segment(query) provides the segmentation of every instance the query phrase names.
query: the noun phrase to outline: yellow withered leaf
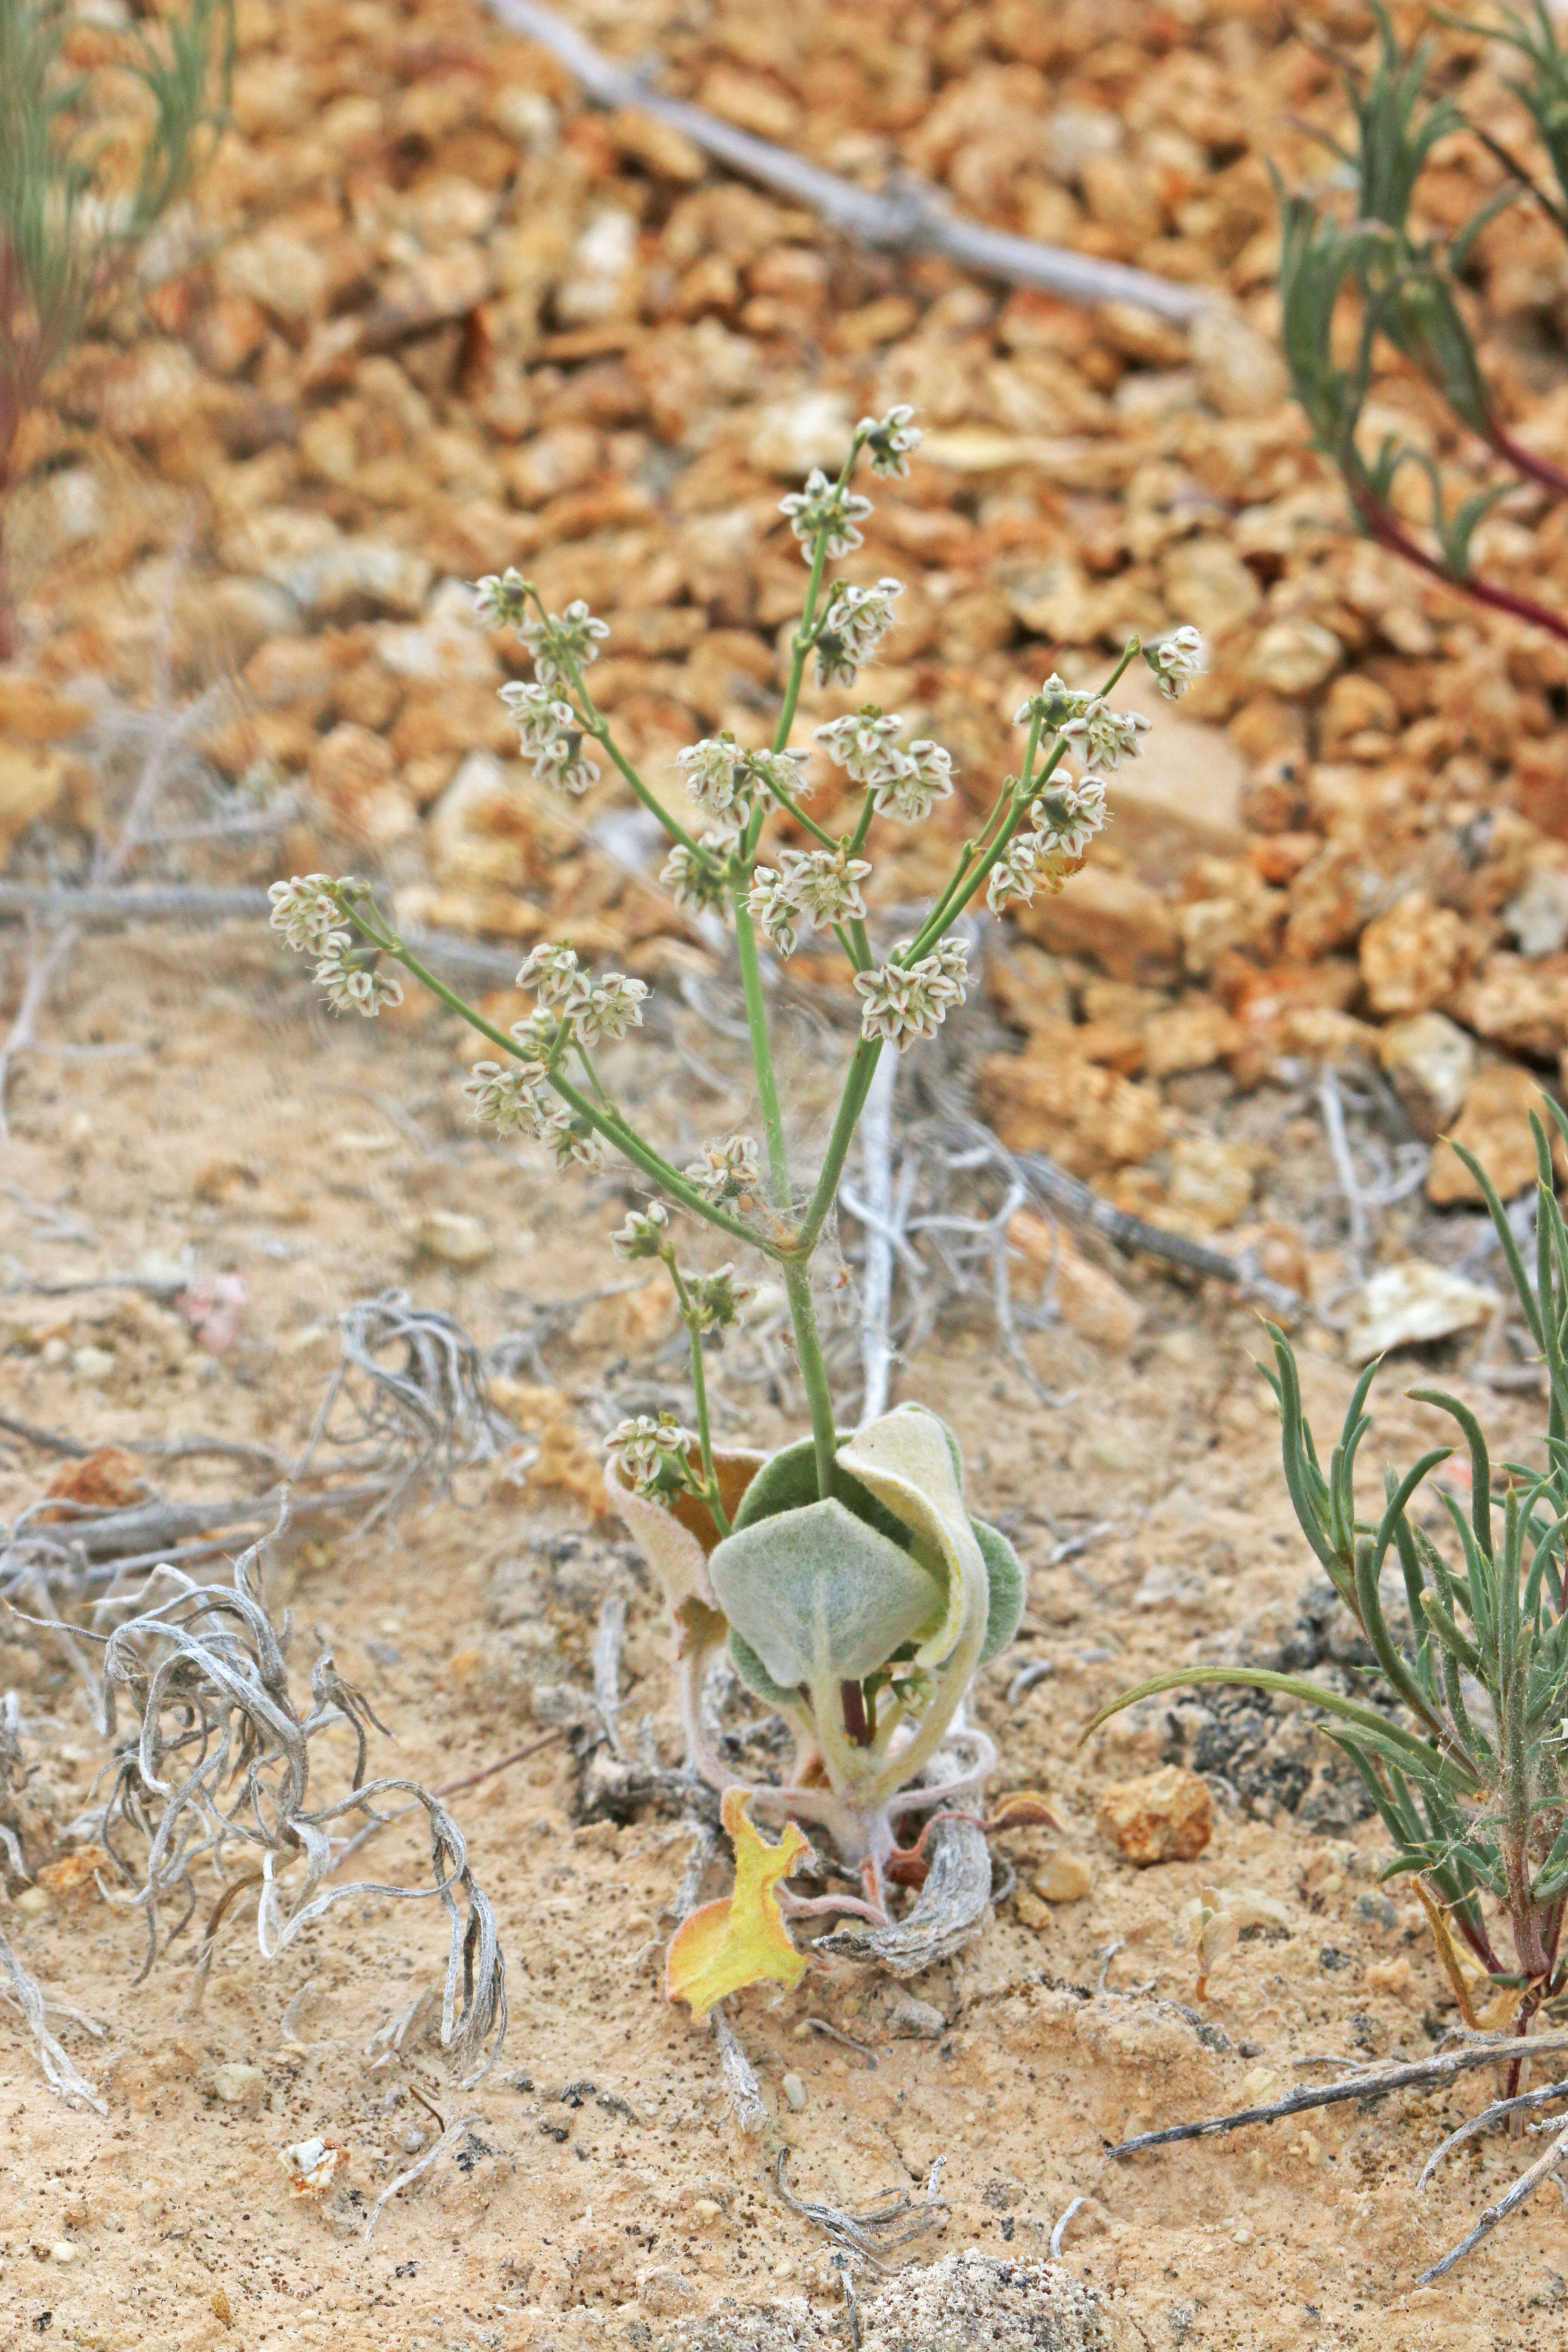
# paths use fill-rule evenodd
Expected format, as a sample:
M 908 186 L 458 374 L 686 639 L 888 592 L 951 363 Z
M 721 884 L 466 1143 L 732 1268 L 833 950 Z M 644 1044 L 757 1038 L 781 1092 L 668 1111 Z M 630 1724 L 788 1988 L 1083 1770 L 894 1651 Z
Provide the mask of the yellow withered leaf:
M 793 1990 L 805 1970 L 809 1960 L 792 1945 L 773 1888 L 809 1850 L 809 1842 L 795 1823 L 787 1823 L 778 1843 L 769 1843 L 751 1822 L 747 1792 L 733 1787 L 723 1797 L 721 1820 L 736 1851 L 735 1883 L 733 1895 L 700 1906 L 683 1922 L 670 1943 L 667 1961 L 667 1997 L 688 2002 L 696 2020 L 702 2021 L 716 2001 L 749 1984 L 773 1979 Z

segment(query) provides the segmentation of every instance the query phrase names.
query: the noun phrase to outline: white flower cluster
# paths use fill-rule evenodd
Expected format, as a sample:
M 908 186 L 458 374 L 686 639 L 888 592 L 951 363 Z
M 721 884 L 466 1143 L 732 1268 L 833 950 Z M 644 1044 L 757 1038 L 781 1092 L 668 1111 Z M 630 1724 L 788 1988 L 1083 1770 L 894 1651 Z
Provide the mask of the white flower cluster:
M 605 1439 L 605 1448 L 623 1477 L 637 1495 L 647 1499 L 666 1502 L 689 1484 L 688 1456 L 696 1441 L 692 1433 L 668 1413 L 658 1416 L 641 1415 L 621 1421 Z
M 1188 625 L 1179 627 L 1169 639 L 1153 647 L 1142 647 L 1142 658 L 1153 675 L 1162 693 L 1169 699 L 1176 700 L 1205 670 L 1205 654 L 1201 634 L 1194 625 Z
M 939 941 L 930 953 L 911 961 L 912 940 L 897 943 L 888 962 L 855 977 L 853 985 L 862 1000 L 861 1036 L 868 1040 L 884 1037 L 902 1051 L 916 1039 L 932 1036 L 951 1008 L 964 1002 L 968 982 L 967 950 L 962 942 L 949 939 Z
M 726 867 L 735 837 L 724 832 L 709 832 L 700 835 L 696 852 L 683 844 L 674 845 L 658 878 L 682 911 L 694 917 L 711 912 L 728 914 L 729 905 Z
M 586 792 L 599 778 L 601 768 L 584 752 L 584 735 L 574 706 L 553 695 L 549 688 L 536 683 L 510 682 L 498 690 L 520 735 L 521 751 L 531 760 L 541 781 L 575 796 Z
M 756 789 L 795 798 L 807 789 L 804 772 L 810 755 L 805 749 L 776 752 L 767 750 L 748 750 L 728 732 L 705 740 L 677 753 L 676 762 L 690 798 L 731 837 L 746 824 Z
M 1065 768 L 1053 774 L 1030 810 L 1045 850 L 1070 857 L 1080 857 L 1108 821 L 1105 783 L 1099 776 L 1086 773 L 1075 782 Z
M 479 625 L 492 629 L 509 625 L 516 628 L 522 620 L 532 584 L 515 569 L 510 567 L 502 575 L 486 575 L 474 584 L 475 615 Z
M 725 1264 L 708 1276 L 687 1278 L 689 1307 L 687 1318 L 689 1327 L 699 1333 L 726 1328 L 737 1322 L 743 1303 L 753 1295 L 753 1286 L 736 1280 L 733 1264 Z
M 870 704 L 816 730 L 816 739 L 853 781 L 871 790 L 875 811 L 906 824 L 922 823 L 936 802 L 951 795 L 953 790 L 952 754 L 929 739 L 918 739 L 901 749 L 896 740 L 903 721 Z
M 475 1120 L 489 1124 L 501 1137 L 521 1133 L 534 1140 L 545 1140 L 552 1135 L 563 1107 L 542 1082 L 542 1065 L 521 1062 L 503 1064 L 485 1060 L 473 1066 L 462 1089 Z
M 1097 776 L 1086 774 L 1076 782 L 1066 769 L 1057 771 L 1031 808 L 1034 831 L 1019 831 L 993 867 L 987 883 L 987 904 L 997 914 L 1015 898 L 1028 903 L 1037 887 L 1044 887 L 1053 895 L 1060 891 L 1068 875 L 1108 821 L 1104 782 Z
M 325 942 L 312 976 L 334 1014 L 353 1011 L 366 1018 L 374 1017 L 385 1006 L 397 1006 L 404 1001 L 401 981 L 394 974 L 378 969 L 379 950 L 371 945 L 356 946 L 347 929 L 332 932 Z
M 1028 726 L 1038 717 L 1044 733 L 1055 734 L 1074 719 L 1082 718 L 1096 698 L 1089 690 L 1069 688 L 1058 673 L 1053 673 L 1046 681 L 1039 693 L 1028 698 L 1016 713 L 1015 723 L 1020 727 Z
M 1060 735 L 1076 745 L 1079 756 L 1092 766 L 1105 766 L 1114 770 L 1123 758 L 1138 755 L 1140 735 L 1150 730 L 1152 722 L 1142 712 L 1116 710 L 1097 696 L 1081 713 L 1070 719 L 1059 729 Z
M 781 852 L 779 868 L 757 867 L 748 898 L 749 909 L 780 955 L 787 959 L 798 945 L 798 927 L 803 917 L 821 925 L 864 919 L 867 911 L 861 886 L 872 870 L 869 861 L 849 857 L 846 850 L 803 852 L 785 848 Z
M 913 425 L 914 408 L 905 404 L 892 407 L 882 419 L 862 418 L 856 428 L 857 437 L 868 451 L 873 473 L 882 478 L 903 478 L 909 477 L 909 455 L 919 446 L 923 436 L 920 429 Z
M 533 660 L 538 683 L 547 687 L 563 680 L 570 685 L 573 675 L 596 659 L 599 643 L 610 635 L 608 625 L 593 615 L 586 603 L 580 598 L 568 604 L 561 615 L 547 614 L 542 619 L 525 624 L 521 632 Z
M 903 583 L 889 575 L 869 588 L 837 583 L 815 645 L 816 682 L 821 688 L 835 684 L 854 686 L 860 667 L 872 660 L 882 638 L 894 623 L 893 602 L 903 593 Z
M 270 925 L 291 950 L 318 957 L 312 976 L 333 1013 L 355 1012 L 366 1018 L 374 1017 L 385 1006 L 396 1006 L 403 1002 L 402 983 L 395 974 L 379 969 L 380 950 L 369 941 L 357 941 L 333 893 L 357 887 L 351 876 L 332 883 L 322 874 L 276 881 L 269 887 Z
M 682 1171 L 689 1181 L 710 1202 L 726 1204 L 760 1192 L 762 1183 L 758 1145 L 754 1138 L 736 1135 L 703 1145 L 700 1156 Z
M 517 985 L 531 990 L 542 1004 L 573 1024 L 576 1038 L 590 1047 L 605 1039 L 618 1043 L 632 1027 L 643 1025 L 642 1005 L 650 992 L 645 982 L 616 972 L 595 977 L 580 970 L 575 950 L 562 943 L 545 942 L 533 950 L 518 971 Z
M 316 874 L 272 882 L 268 894 L 271 903 L 270 926 L 293 951 L 321 954 L 342 920 L 341 908 L 330 894 L 332 886 L 326 875 Z
M 618 1258 L 627 1262 L 658 1258 L 665 1248 L 669 1223 L 668 1213 L 661 1203 L 655 1202 L 645 1211 L 630 1211 L 623 1224 L 611 1237 L 612 1250 Z
M 825 532 L 826 555 L 835 561 L 863 545 L 863 536 L 857 526 L 873 512 L 872 502 L 838 481 L 832 481 L 820 467 L 812 469 L 802 490 L 786 496 L 780 503 L 780 510 L 788 520 L 808 562 L 813 559 L 816 539 Z

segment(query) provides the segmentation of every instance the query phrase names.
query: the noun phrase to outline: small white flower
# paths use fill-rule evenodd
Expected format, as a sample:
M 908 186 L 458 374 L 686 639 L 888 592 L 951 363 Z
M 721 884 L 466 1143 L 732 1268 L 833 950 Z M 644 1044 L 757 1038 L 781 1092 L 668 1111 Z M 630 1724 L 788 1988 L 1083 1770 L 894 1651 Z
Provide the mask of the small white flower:
M 757 1139 L 748 1136 L 734 1136 L 703 1145 L 701 1155 L 683 1171 L 684 1175 L 706 1198 L 714 1202 L 733 1202 L 760 1192 L 762 1182 Z
M 860 886 L 872 871 L 869 860 L 848 858 L 845 850 L 804 852 L 787 849 L 781 852 L 781 879 L 793 905 L 820 925 L 865 919 L 867 910 Z
M 752 1294 L 752 1286 L 736 1280 L 733 1264 L 726 1264 L 706 1276 L 686 1276 L 690 1305 L 687 1319 L 689 1327 L 700 1333 L 730 1328 L 738 1320 L 742 1306 Z
M 537 761 L 536 772 L 541 781 L 572 796 L 582 796 L 597 782 L 602 772 L 598 764 L 583 751 L 583 737 L 574 731 L 569 739 L 563 739 L 559 747 L 559 755 Z
M 755 869 L 748 893 L 747 907 L 753 922 L 760 927 L 779 956 L 786 960 L 793 956 L 798 944 L 799 905 L 788 880 L 778 869 L 761 866 Z
M 547 1121 L 553 1116 L 556 1099 L 542 1084 L 543 1065 L 485 1061 L 473 1066 L 462 1089 L 475 1120 L 489 1124 L 501 1137 L 520 1132 L 539 1140 Z
M 342 911 L 329 893 L 329 877 L 318 874 L 272 883 L 268 893 L 273 908 L 269 919 L 270 926 L 293 951 L 321 954 L 342 920 Z
M 677 753 L 676 761 L 691 799 L 710 816 L 727 818 L 745 798 L 749 774 L 746 751 L 727 731 L 715 739 L 707 739 Z
M 580 1013 L 587 1002 L 592 985 L 589 976 L 579 970 L 576 951 L 561 942 L 542 942 L 531 951 L 517 973 L 517 986 L 531 990 L 541 1005 L 554 1008 L 565 1018 Z
M 516 626 L 523 617 L 531 584 L 516 569 L 510 568 L 501 575 L 487 575 L 473 585 L 475 617 L 480 625 L 492 629 L 507 625 Z
M 1100 777 L 1087 773 L 1075 783 L 1068 771 L 1058 770 L 1030 810 L 1044 848 L 1073 857 L 1081 856 L 1108 821 L 1105 783 Z
M 644 1498 L 666 1501 L 690 1483 L 687 1458 L 697 1440 L 668 1413 L 658 1416 L 641 1415 L 621 1421 L 604 1442 L 624 1479 Z
M 864 1039 L 886 1038 L 902 1051 L 917 1038 L 931 1037 L 952 1006 L 963 1003 L 967 983 L 967 956 L 961 942 L 942 941 L 934 952 L 913 961 L 900 961 L 910 954 L 913 942 L 900 942 L 887 963 L 855 977 L 853 985 L 863 1000 L 861 1034 Z
M 894 624 L 893 601 L 903 593 L 903 583 L 888 576 L 870 587 L 837 585 L 815 646 L 817 685 L 825 687 L 832 684 L 855 685 L 859 668 L 874 657 L 882 637 Z
M 864 537 L 856 526 L 872 513 L 872 501 L 829 479 L 822 468 L 815 468 L 808 476 L 803 491 L 786 496 L 780 503 L 780 511 L 786 516 L 809 561 L 818 536 L 826 534 L 826 555 L 836 560 L 861 546 Z
M 726 868 L 733 836 L 710 832 L 700 836 L 697 852 L 679 843 L 672 849 L 658 878 L 683 912 L 694 916 L 710 912 L 729 913 L 729 898 Z
M 560 735 L 575 728 L 578 719 L 571 704 L 556 697 L 548 688 L 533 682 L 510 681 L 497 691 L 519 733 L 523 751 L 533 756 L 544 751 Z
M 856 431 L 868 452 L 873 473 L 881 478 L 907 478 L 910 469 L 907 457 L 921 443 L 922 434 L 912 423 L 914 409 L 906 404 L 892 407 L 882 419 L 862 418 Z
M 645 1211 L 629 1211 L 623 1225 L 611 1236 L 611 1247 L 617 1257 L 627 1262 L 658 1258 L 665 1246 L 669 1222 L 668 1213 L 662 1204 L 655 1202 Z
M 575 1117 L 563 1105 L 558 1114 L 551 1114 L 542 1139 L 549 1146 L 558 1171 L 564 1171 L 575 1163 L 593 1171 L 602 1169 L 605 1163 L 602 1142 L 598 1135 L 584 1118 Z
M 569 604 L 562 614 L 547 614 L 544 619 L 526 624 L 520 631 L 533 658 L 536 677 L 541 685 L 547 687 L 564 677 L 569 683 L 573 673 L 595 661 L 599 644 L 610 635 L 607 624 L 593 615 L 584 601 L 578 599 Z
M 1028 726 L 1038 717 L 1045 731 L 1055 733 L 1062 730 L 1067 723 L 1084 715 L 1095 698 L 1089 691 L 1069 688 L 1058 674 L 1053 673 L 1047 680 L 1039 693 L 1024 703 L 1016 715 L 1015 723 L 1019 726 Z
M 367 1018 L 374 1017 L 386 1005 L 396 1006 L 404 1001 L 400 979 L 377 968 L 378 950 L 371 947 L 355 947 L 348 930 L 331 932 L 324 941 L 313 977 L 335 1013 L 353 1011 Z
M 922 823 L 936 802 L 952 795 L 952 754 L 933 741 L 922 739 L 913 741 L 899 758 L 899 766 L 874 791 L 874 808 L 904 823 Z
M 1042 852 L 1038 836 L 1022 832 L 1016 836 L 993 866 L 987 883 L 987 904 L 991 912 L 999 913 L 1014 899 L 1031 902 L 1037 887 L 1037 870 Z
M 815 730 L 815 739 L 825 747 L 834 762 L 846 770 L 855 782 L 876 787 L 898 774 L 900 757 L 895 741 L 902 722 L 899 716 L 888 716 L 873 704 Z
M 1179 627 L 1169 639 L 1155 646 L 1142 648 L 1142 657 L 1152 673 L 1163 696 L 1175 701 L 1205 668 L 1205 653 L 1202 635 L 1196 628 L 1189 625 Z
M 963 940 L 950 935 L 939 940 L 926 956 L 911 966 L 910 961 L 914 943 L 911 940 L 894 943 L 893 958 L 907 968 L 927 976 L 944 1006 L 964 1003 L 969 981 L 968 949 Z
M 1116 769 L 1123 757 L 1135 757 L 1139 750 L 1138 736 L 1150 730 L 1152 722 L 1142 712 L 1115 710 L 1100 698 L 1094 698 L 1081 715 L 1069 719 L 1059 730 L 1061 736 L 1078 744 L 1080 755 L 1092 765 Z
M 618 1043 L 631 1027 L 643 1025 L 642 1004 L 650 992 L 647 984 L 639 980 L 613 972 L 592 982 L 586 1002 L 577 1015 L 578 1033 L 585 1045 L 593 1045 L 605 1039 Z
M 511 1026 L 508 1032 L 519 1048 L 521 1057 L 526 1061 L 537 1063 L 542 1071 L 558 1042 L 560 1025 L 557 1017 L 548 1011 L 537 1010 Z
M 761 750 L 746 754 L 747 775 L 769 790 L 796 800 L 810 791 L 805 774 L 811 755 L 805 748 L 777 751 Z

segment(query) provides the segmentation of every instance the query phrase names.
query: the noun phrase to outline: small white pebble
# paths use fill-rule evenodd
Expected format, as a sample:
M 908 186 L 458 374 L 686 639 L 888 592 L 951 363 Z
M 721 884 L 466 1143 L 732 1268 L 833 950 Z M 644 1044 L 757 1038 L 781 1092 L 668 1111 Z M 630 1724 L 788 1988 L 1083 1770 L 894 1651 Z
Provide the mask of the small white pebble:
M 79 2258 L 79 2249 L 69 2242 L 60 2240 L 51 2247 L 51 2256 L 55 2263 L 63 2265 L 73 2263 Z
M 797 2074 L 791 2072 L 783 2076 L 781 2087 L 784 2097 L 791 2108 L 796 2112 L 803 2110 L 806 2104 L 806 2091 L 803 2081 Z
M 716 2200 L 700 2196 L 693 2201 L 692 2210 L 697 2219 L 705 2223 L 718 2218 L 721 2210 Z

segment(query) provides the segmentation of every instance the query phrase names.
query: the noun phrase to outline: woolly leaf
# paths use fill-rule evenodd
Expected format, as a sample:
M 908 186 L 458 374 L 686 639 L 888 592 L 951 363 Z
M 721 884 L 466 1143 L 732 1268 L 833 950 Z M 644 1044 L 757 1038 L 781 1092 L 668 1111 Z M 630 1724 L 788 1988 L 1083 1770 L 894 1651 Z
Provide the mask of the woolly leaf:
M 942 1615 L 944 1597 L 940 1582 L 903 1549 L 868 1526 L 835 1499 L 789 1510 L 734 1532 L 716 1548 L 708 1565 L 714 1591 L 730 1622 L 777 1686 L 787 1690 L 805 1683 L 826 1688 L 841 1681 L 860 1679 L 884 1664 L 895 1651 Z
M 996 1528 L 977 1520 L 970 1522 L 984 1560 L 989 1588 L 989 1603 L 986 1631 L 978 1663 L 984 1666 L 1012 1642 L 1022 1616 L 1025 1601 L 1025 1579 L 1022 1566 L 1011 1543 Z

